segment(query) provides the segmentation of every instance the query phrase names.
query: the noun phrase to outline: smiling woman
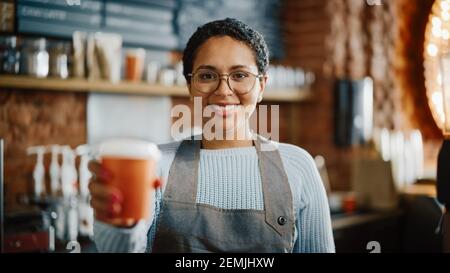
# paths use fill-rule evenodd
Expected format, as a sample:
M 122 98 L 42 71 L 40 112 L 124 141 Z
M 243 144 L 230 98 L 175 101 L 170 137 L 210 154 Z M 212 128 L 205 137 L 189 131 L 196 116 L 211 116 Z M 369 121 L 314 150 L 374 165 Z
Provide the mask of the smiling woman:
M 148 221 L 117 222 L 116 216 L 121 210 L 120 192 L 97 181 L 91 182 L 92 204 L 99 220 L 95 223 L 95 240 L 99 250 L 109 252 L 315 252 L 335 252 L 329 210 L 324 187 L 317 169 L 311 156 L 301 148 L 267 139 L 252 132 L 249 128 L 249 115 L 238 115 L 240 109 L 252 114 L 263 97 L 267 79 L 266 73 L 269 62 L 269 54 L 263 36 L 238 20 L 228 18 L 206 24 L 198 28 L 189 41 L 184 52 L 184 75 L 187 80 L 190 94 L 193 99 L 201 100 L 200 108 L 210 108 L 214 115 L 202 120 L 204 132 L 210 119 L 220 120 L 225 132 L 233 132 L 232 138 L 212 137 L 202 135 L 159 146 L 162 156 L 157 173 L 165 182 L 162 188 L 158 188 L 154 196 L 154 212 Z M 105 180 L 108 170 L 93 168 L 98 180 Z

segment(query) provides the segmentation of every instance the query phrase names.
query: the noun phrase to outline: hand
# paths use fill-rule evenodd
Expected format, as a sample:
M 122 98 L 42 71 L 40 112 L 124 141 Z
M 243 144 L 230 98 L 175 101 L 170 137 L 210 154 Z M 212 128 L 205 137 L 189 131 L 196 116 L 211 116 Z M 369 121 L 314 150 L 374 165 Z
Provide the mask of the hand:
M 117 217 L 120 215 L 122 208 L 123 196 L 119 189 L 105 183 L 106 182 L 112 179 L 112 174 L 105 169 L 96 161 L 93 160 L 89 162 L 89 169 L 93 175 L 89 184 L 89 188 L 91 195 L 91 205 L 94 211 L 94 214 L 97 219 L 103 222 L 119 227 L 132 227 L 138 222 L 133 219 L 124 219 Z

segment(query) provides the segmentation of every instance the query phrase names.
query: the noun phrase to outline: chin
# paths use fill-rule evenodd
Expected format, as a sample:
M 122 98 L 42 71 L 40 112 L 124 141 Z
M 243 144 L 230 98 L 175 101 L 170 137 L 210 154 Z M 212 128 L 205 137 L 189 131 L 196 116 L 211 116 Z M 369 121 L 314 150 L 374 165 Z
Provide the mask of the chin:
M 245 125 L 245 121 L 241 120 L 237 120 L 236 122 L 232 123 L 232 126 L 226 126 L 226 125 L 222 127 L 223 132 L 226 134 L 231 134 L 239 131 L 239 129 L 243 127 Z M 232 118 L 230 117 L 225 120 L 224 118 L 224 123 L 228 121 L 229 122 L 231 123 L 232 122 Z

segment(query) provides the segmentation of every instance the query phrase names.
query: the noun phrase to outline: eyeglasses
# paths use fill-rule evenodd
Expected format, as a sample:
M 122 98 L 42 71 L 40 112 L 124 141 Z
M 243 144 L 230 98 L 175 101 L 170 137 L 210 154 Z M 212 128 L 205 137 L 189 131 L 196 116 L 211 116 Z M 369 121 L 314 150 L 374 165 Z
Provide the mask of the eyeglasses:
M 257 78 L 261 78 L 264 76 L 260 74 L 256 75 L 252 73 L 245 71 L 236 71 L 229 74 L 219 74 L 214 71 L 206 69 L 200 69 L 193 73 L 188 74 L 189 77 L 191 77 L 191 82 L 195 90 L 201 93 L 208 94 L 216 91 L 220 85 L 221 77 L 225 76 L 228 87 L 235 93 L 240 95 L 244 95 L 250 92 L 253 88 L 255 84 Z

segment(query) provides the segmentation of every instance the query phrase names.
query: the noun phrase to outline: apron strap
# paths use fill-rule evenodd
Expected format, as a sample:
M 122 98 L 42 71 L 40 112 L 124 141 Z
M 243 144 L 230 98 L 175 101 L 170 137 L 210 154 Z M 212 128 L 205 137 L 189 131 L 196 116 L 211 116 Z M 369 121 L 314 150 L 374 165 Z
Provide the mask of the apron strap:
M 180 145 L 177 151 L 174 159 L 169 171 L 167 187 L 165 190 L 164 200 L 183 203 L 196 204 L 197 183 L 199 160 L 200 154 L 201 140 L 183 140 Z M 182 182 L 176 184 L 171 181 L 178 181 Z M 194 175 L 185 175 L 191 173 Z
M 281 235 L 292 233 L 292 228 L 294 224 L 295 218 L 293 210 L 293 199 L 292 194 L 286 173 L 278 150 L 277 143 L 271 142 L 259 135 L 258 135 L 255 142 L 255 146 L 258 154 L 260 171 L 264 197 L 265 221 Z M 271 194 L 275 192 L 279 194 Z

